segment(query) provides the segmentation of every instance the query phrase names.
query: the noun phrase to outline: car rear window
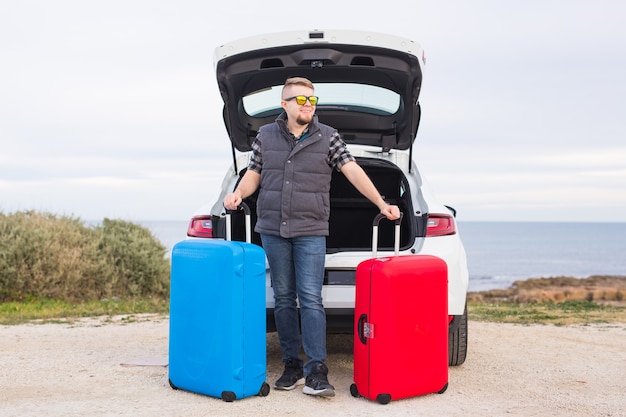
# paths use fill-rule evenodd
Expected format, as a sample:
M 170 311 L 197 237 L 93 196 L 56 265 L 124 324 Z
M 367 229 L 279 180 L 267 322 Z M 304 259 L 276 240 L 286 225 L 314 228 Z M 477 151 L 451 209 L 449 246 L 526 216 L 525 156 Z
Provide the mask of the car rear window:
M 349 83 L 315 83 L 315 95 L 319 96 L 318 108 L 336 107 L 344 110 L 378 114 L 393 114 L 398 111 L 400 104 L 400 97 L 397 93 L 380 87 L 363 84 Z M 281 97 L 282 85 L 256 91 L 242 98 L 245 112 L 251 116 L 261 116 L 278 109 Z

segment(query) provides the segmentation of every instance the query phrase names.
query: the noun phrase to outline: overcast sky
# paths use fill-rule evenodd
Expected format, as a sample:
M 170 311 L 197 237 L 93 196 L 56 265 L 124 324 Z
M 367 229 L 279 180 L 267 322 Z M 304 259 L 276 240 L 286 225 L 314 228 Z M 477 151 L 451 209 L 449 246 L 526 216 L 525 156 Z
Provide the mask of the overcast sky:
M 147 1 L 0 1 L 0 212 L 32 209 L 98 221 L 105 217 L 132 220 L 186 220 L 201 206 L 214 200 L 231 159 L 230 146 L 222 123 L 221 102 L 214 77 L 213 50 L 222 43 L 262 33 L 299 29 L 352 29 L 382 32 L 410 38 L 423 46 L 427 58 L 421 98 L 423 114 L 413 155 L 439 200 L 457 209 L 459 221 L 626 221 L 626 4 L 623 0 L 461 1 L 380 1 L 378 6 L 344 6 L 344 2 L 323 0 L 313 2 L 243 1 L 212 2 L 195 0 Z

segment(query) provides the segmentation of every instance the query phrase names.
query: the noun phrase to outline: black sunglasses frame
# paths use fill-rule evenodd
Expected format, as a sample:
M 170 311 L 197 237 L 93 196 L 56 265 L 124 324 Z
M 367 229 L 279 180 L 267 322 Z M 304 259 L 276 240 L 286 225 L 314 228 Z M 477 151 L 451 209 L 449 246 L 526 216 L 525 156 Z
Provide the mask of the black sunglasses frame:
M 284 101 L 289 101 L 295 99 L 298 105 L 305 105 L 308 100 L 312 106 L 316 106 L 319 100 L 318 96 L 312 96 L 296 95 L 298 96 L 288 97 L 290 98 L 285 98 Z M 305 98 L 304 103 L 300 104 L 297 99 L 301 97 Z M 311 102 L 312 97 L 314 99 L 315 103 Z

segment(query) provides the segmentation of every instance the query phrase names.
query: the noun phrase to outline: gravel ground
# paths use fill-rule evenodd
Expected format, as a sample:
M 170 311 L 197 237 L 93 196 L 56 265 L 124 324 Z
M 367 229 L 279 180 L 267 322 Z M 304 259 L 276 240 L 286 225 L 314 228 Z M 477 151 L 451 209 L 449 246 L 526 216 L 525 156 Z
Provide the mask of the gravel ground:
M 530 326 L 469 322 L 469 351 L 465 365 L 449 368 L 449 387 L 446 392 L 397 401 L 384 405 L 350 396 L 349 387 L 352 382 L 352 337 L 345 335 L 331 335 L 328 342 L 330 381 L 337 389 L 336 397 L 329 399 L 309 397 L 298 389 L 288 392 L 272 390 L 267 397 L 253 397 L 229 403 L 209 397 L 171 389 L 167 378 L 168 318 L 153 316 L 119 317 L 112 320 L 88 319 L 72 323 L 2 326 L 0 341 L 0 416 L 6 416 L 229 416 L 444 416 L 626 416 L 626 324 L 610 324 L 560 327 L 539 325 Z M 272 384 L 282 369 L 276 334 L 268 334 L 268 382 Z M 396 364 L 390 360 L 390 366 L 401 366 L 401 357 Z

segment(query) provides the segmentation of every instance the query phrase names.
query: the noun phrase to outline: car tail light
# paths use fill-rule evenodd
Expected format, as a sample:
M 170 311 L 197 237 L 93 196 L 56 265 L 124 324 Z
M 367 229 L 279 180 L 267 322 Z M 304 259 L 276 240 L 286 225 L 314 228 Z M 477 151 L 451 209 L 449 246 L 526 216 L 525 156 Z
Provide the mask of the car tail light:
M 445 214 L 429 214 L 426 233 L 426 237 L 443 236 L 448 235 L 452 235 L 456 233 L 456 229 L 454 220 L 453 216 Z
M 212 216 L 194 216 L 191 220 L 189 224 L 187 232 L 187 236 L 194 237 L 209 238 L 213 237 Z

